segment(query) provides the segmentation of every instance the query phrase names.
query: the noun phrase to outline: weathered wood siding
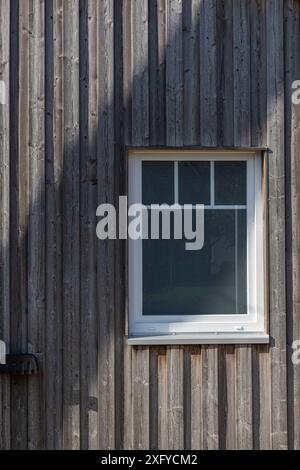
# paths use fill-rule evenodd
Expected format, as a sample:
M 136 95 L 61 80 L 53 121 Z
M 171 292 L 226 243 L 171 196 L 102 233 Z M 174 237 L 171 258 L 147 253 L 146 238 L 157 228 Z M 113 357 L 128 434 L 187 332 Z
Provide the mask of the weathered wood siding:
M 41 363 L 41 375 L 27 379 L 0 376 L 0 448 L 101 449 L 125 448 L 180 449 L 272 449 L 300 448 L 300 366 L 291 362 L 292 344 L 300 335 L 300 108 L 291 103 L 291 83 L 300 77 L 300 1 L 291 0 L 0 0 L 0 79 L 6 83 L 8 103 L 0 106 L 0 338 L 5 340 L 10 352 L 38 352 Z M 102 202 L 113 202 L 126 191 L 126 146 L 269 146 L 268 171 L 269 261 L 270 346 L 257 346 L 129 347 L 126 343 L 125 242 L 99 242 L 96 237 L 96 206 Z

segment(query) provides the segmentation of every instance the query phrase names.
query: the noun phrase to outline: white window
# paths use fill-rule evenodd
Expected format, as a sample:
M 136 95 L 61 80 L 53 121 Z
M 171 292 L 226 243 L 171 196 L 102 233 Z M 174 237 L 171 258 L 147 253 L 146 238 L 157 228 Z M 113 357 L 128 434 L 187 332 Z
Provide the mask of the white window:
M 134 150 L 129 153 L 129 205 L 141 203 L 148 209 L 147 220 L 148 236 L 128 241 L 128 292 L 129 344 L 218 343 L 259 343 L 268 342 L 268 336 L 265 332 L 264 291 L 263 208 L 262 181 L 262 158 L 260 153 L 227 151 L 214 152 L 206 151 L 164 151 Z M 151 208 L 152 204 L 176 204 L 180 209 L 188 204 L 192 208 L 195 223 L 196 204 L 204 205 L 204 244 L 199 250 L 187 250 L 184 236 L 180 239 L 163 239 L 160 232 L 158 239 L 151 238 Z

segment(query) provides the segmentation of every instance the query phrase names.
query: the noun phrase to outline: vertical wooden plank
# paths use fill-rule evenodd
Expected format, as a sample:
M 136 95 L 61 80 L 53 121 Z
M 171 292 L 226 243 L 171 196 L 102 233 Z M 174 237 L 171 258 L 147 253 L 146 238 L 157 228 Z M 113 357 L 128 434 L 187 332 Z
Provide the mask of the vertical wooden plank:
M 165 145 L 165 112 L 165 86 L 166 62 L 165 64 L 166 54 L 166 0 L 149 1 L 149 36 L 148 41 L 151 46 L 149 49 L 149 121 L 150 145 Z
M 28 43 L 29 35 L 28 12 L 29 2 L 11 2 L 11 67 L 15 72 L 10 79 L 10 121 L 11 191 L 10 195 L 11 201 L 11 232 L 10 241 L 11 253 L 10 257 L 11 275 L 10 291 L 11 297 L 11 352 L 23 352 L 27 350 L 27 291 L 28 287 L 27 276 L 27 238 L 28 222 L 27 218 L 29 208 L 28 193 L 28 119 L 23 118 L 29 114 L 28 91 Z M 11 444 L 13 449 L 27 449 L 28 438 L 27 413 L 28 406 L 27 385 L 27 378 L 12 378 L 11 399 Z
M 96 257 L 95 234 L 96 219 L 95 214 L 97 190 L 96 180 L 97 174 L 97 135 L 98 121 L 97 68 L 98 47 L 97 38 L 97 4 L 95 0 L 90 1 L 82 0 L 80 4 L 80 140 L 81 175 L 80 227 L 81 233 L 81 266 L 80 270 L 81 282 L 81 295 L 80 299 L 81 307 L 81 449 L 98 449 L 98 379 L 97 362 L 98 356 L 96 296 Z
M 202 358 L 201 347 L 193 348 L 191 355 L 191 400 L 191 449 L 195 450 L 199 450 L 203 449 L 203 424 L 202 401 L 202 392 L 203 388 L 202 377 Z
M 149 77 L 148 54 L 148 0 L 142 0 L 133 2 L 132 13 L 132 68 L 132 86 L 132 136 L 134 145 L 140 145 L 144 146 L 149 144 Z
M 267 0 L 266 14 L 267 20 L 267 64 L 268 136 L 268 143 L 272 157 L 269 161 L 269 210 L 270 282 L 270 331 L 273 342 L 271 352 L 272 394 L 271 398 L 272 420 L 272 449 L 285 449 L 287 445 L 287 388 L 286 353 L 286 301 L 285 262 L 285 190 L 284 177 L 285 173 L 284 164 L 284 91 L 283 46 L 283 2 L 279 0 Z
M 300 6 L 298 1 L 290 0 L 284 3 L 285 13 L 285 97 L 286 106 L 285 111 L 286 120 L 285 129 L 285 139 L 286 163 L 285 167 L 286 195 L 286 245 L 287 267 L 287 344 L 288 348 L 287 361 L 288 383 L 288 443 L 289 449 L 300 449 L 300 374 L 299 365 L 293 363 L 293 342 L 300 339 L 299 278 L 299 255 L 300 251 L 299 209 L 299 188 L 300 182 L 299 178 L 300 164 L 299 153 L 300 135 L 299 131 L 300 115 L 299 104 L 292 103 L 292 94 L 294 90 L 292 86 L 294 80 L 299 80 L 300 74 L 300 63 L 295 44 L 299 44 L 300 36 Z
M 114 356 L 115 340 L 114 336 L 115 320 L 115 249 L 114 240 L 98 241 L 97 268 L 98 306 L 100 315 L 99 322 L 99 388 L 98 392 L 99 406 L 99 437 L 101 449 L 113 449 L 115 445 L 115 384 L 115 361 Z M 114 182 L 115 161 L 114 144 L 114 103 L 113 99 L 114 87 L 114 5 L 112 0 L 105 0 L 98 3 L 99 13 L 98 33 L 99 53 L 99 64 L 98 68 L 99 86 L 99 117 L 98 134 L 99 138 L 97 150 L 98 204 L 105 203 L 115 203 L 114 198 L 115 193 Z
M 115 432 L 115 449 L 122 449 L 124 445 L 124 414 L 125 410 L 124 401 L 125 381 L 124 344 L 126 339 L 124 334 L 126 327 L 126 241 L 117 239 L 115 251 L 115 283 L 116 287 L 115 302 L 115 392 L 116 396 L 115 407 L 115 419 L 117 424 Z M 121 195 L 125 195 L 127 190 L 127 158 L 125 144 L 125 119 L 126 113 L 124 109 L 124 89 L 123 66 L 123 1 L 114 3 L 114 60 L 115 68 L 114 72 L 115 76 L 114 85 L 114 107 L 115 113 L 114 117 L 115 139 L 115 201 Z
M 180 146 L 183 144 L 183 48 L 182 25 L 182 0 L 177 0 L 173 1 L 167 0 L 167 7 L 166 11 L 167 17 L 166 72 L 166 139 L 167 145 Z M 168 415 L 167 419 L 168 435 L 167 449 L 184 449 L 184 396 L 183 385 L 184 357 L 182 348 L 169 346 L 167 349 L 167 379 Z
M 46 121 L 45 134 L 46 150 L 45 154 L 46 162 L 46 185 L 45 189 L 46 201 L 46 314 L 45 329 L 45 371 L 46 409 L 45 413 L 46 427 L 46 449 L 62 449 L 63 445 L 62 435 L 63 427 L 62 404 L 62 325 L 63 321 L 62 312 L 62 191 L 63 135 L 62 79 L 63 55 L 62 0 L 46 1 L 45 20 L 45 40 L 46 94 L 45 107 Z
M 203 446 L 204 450 L 216 450 L 219 446 L 219 425 L 218 402 L 218 348 L 214 346 L 206 346 L 201 348 L 201 354 L 203 355 L 202 368 L 202 379 L 203 389 L 202 398 L 203 420 Z
M 216 5 L 217 9 L 216 39 L 217 47 L 217 117 L 218 139 L 218 145 L 223 146 L 233 146 L 234 139 L 233 132 L 233 123 L 230 116 L 233 116 L 233 82 L 232 78 L 233 68 L 233 0 L 219 0 Z
M 258 146 L 267 144 L 267 118 L 266 61 L 266 4 L 265 0 L 258 0 L 250 3 L 251 11 L 250 19 L 251 21 L 251 145 Z M 267 449 L 271 447 L 271 416 L 270 397 L 271 393 L 270 384 L 271 379 L 270 374 L 270 356 L 268 346 L 252 346 L 252 387 L 253 405 L 252 409 L 253 437 L 253 447 L 256 449 Z
M 29 212 L 28 235 L 28 351 L 39 354 L 44 353 L 45 294 L 45 172 L 45 137 L 44 133 L 45 127 L 44 115 L 45 109 L 45 84 L 44 79 L 45 75 L 44 36 L 44 11 L 45 5 L 44 1 L 30 0 L 29 5 L 29 133 Z M 41 449 L 45 447 L 45 436 L 44 419 L 45 407 L 43 378 L 43 362 L 41 359 L 41 375 L 32 377 L 28 382 L 28 449 Z
M 237 447 L 237 428 L 239 424 L 238 420 L 239 418 L 237 415 L 237 402 L 238 398 L 237 393 L 237 383 L 238 379 L 236 367 L 238 362 L 236 356 L 236 347 L 231 345 L 227 345 L 225 349 L 225 364 L 226 398 L 226 414 L 225 435 L 226 437 L 224 442 L 226 450 L 235 450 Z M 222 400 L 222 399 L 219 394 L 219 399 Z M 219 431 L 219 439 L 221 437 Z
M 64 433 L 64 448 L 76 450 L 80 447 L 80 352 L 79 346 L 80 342 L 79 282 L 79 266 L 80 262 L 79 253 L 79 167 L 79 4 L 78 0 L 69 0 L 63 4 L 64 43 L 63 86 L 64 138 L 63 206 L 63 341 L 64 346 L 63 367 Z
M 182 0 L 167 0 L 167 28 L 166 61 L 166 121 L 167 135 L 166 139 L 167 145 L 174 146 L 181 146 L 183 143 L 183 82 L 183 55 L 182 32 Z
M 149 448 L 153 450 L 158 449 L 158 397 L 158 360 L 161 349 L 160 347 L 156 348 L 150 348 L 149 378 L 150 376 L 149 391 Z
M 234 144 L 237 146 L 249 146 L 250 140 L 250 128 L 251 124 L 250 103 L 250 16 L 249 1 L 237 0 L 233 4 L 233 50 L 234 90 Z
M 251 146 L 266 146 L 267 108 L 266 77 L 266 9 L 265 0 L 257 0 L 250 3 L 250 22 L 251 66 L 250 70 L 251 74 Z
M 132 119 L 132 93 L 131 89 L 132 79 L 132 54 L 131 49 L 132 27 L 132 4 L 131 0 L 123 0 L 122 20 L 123 46 L 123 95 L 124 117 L 124 145 L 131 145 L 132 139 L 131 125 Z M 125 338 L 123 347 L 124 355 L 124 412 L 122 425 L 124 438 L 123 443 L 124 449 L 133 449 L 133 421 L 132 404 L 133 406 L 132 393 L 133 388 L 132 379 L 132 347 L 128 345 Z M 126 297 L 126 306 L 125 311 L 126 315 L 124 332 L 128 332 L 128 325 L 127 296 Z M 127 179 L 126 177 L 126 195 L 127 193 Z M 126 277 L 127 275 L 127 266 L 126 268 Z
M 158 357 L 158 449 L 163 450 L 168 448 L 168 423 L 167 425 L 168 417 L 168 406 L 167 383 L 167 359 L 166 348 L 162 348 Z
M 199 45 L 200 23 L 200 0 L 189 0 L 183 2 L 183 54 L 183 66 L 184 70 L 183 79 L 184 88 L 183 95 L 183 110 L 184 114 L 183 125 L 183 141 L 185 145 L 199 145 L 200 140 L 199 131 L 200 120 L 199 111 L 200 91 L 199 68 Z
M 132 144 L 144 146 L 148 145 L 149 141 L 149 82 L 148 57 L 148 0 L 142 0 L 133 2 L 132 9 L 132 101 Z M 133 413 L 133 444 L 134 448 L 143 449 L 149 448 L 149 384 L 150 380 L 149 373 L 149 363 L 150 357 L 149 348 L 135 348 L 132 354 L 132 369 L 133 391 L 132 399 Z
M 184 351 L 183 347 L 177 346 L 167 347 L 167 364 L 168 402 L 168 446 L 167 448 L 171 450 L 180 450 L 184 449 L 184 394 L 183 383 L 184 365 L 183 361 Z
M 200 127 L 201 145 L 206 146 L 214 146 L 218 143 L 216 141 L 217 131 L 217 70 L 216 35 L 216 0 L 202 0 L 200 7 Z
M 150 369 L 150 356 L 148 347 L 136 347 L 132 352 L 132 370 L 133 392 L 133 448 L 138 450 L 145 449 L 149 449 L 150 445 L 149 419 L 149 402 L 150 396 L 149 391 Z
M 251 142 L 251 98 L 250 79 L 251 75 L 250 62 L 251 57 L 250 48 L 250 2 L 238 0 L 233 3 L 233 59 L 234 81 L 234 144 L 238 147 L 249 147 Z M 251 356 L 252 354 L 250 346 L 239 346 L 235 347 L 236 377 L 232 382 L 234 383 L 236 379 L 236 397 L 235 401 L 236 425 L 236 445 L 238 449 L 251 449 L 253 445 L 252 438 L 252 363 Z M 229 392 L 228 397 L 232 394 Z
M 0 310 L 1 314 L 0 319 L 0 340 L 5 342 L 7 352 L 9 352 L 10 344 L 10 276 L 9 255 L 10 245 L 9 241 L 10 231 L 9 225 L 10 209 L 10 202 L 9 191 L 10 179 L 9 175 L 10 169 L 10 155 L 9 157 L 10 145 L 9 139 L 10 133 L 9 125 L 10 119 L 10 106 L 9 102 L 10 90 L 9 82 L 10 78 L 10 2 L 6 0 L 0 3 L 0 80 L 4 83 L 5 89 L 4 101 L 0 103 Z M 0 376 L 0 450 L 9 450 L 11 445 L 10 436 L 10 377 Z
M 206 146 L 217 146 L 217 101 L 216 88 L 217 84 L 216 65 L 216 0 L 208 0 L 206 1 L 201 1 L 200 10 L 200 129 L 201 145 Z M 202 360 L 202 378 L 203 388 L 202 399 L 203 421 L 203 449 L 217 449 L 219 445 L 219 421 L 218 398 L 218 346 L 204 346 L 201 348 Z

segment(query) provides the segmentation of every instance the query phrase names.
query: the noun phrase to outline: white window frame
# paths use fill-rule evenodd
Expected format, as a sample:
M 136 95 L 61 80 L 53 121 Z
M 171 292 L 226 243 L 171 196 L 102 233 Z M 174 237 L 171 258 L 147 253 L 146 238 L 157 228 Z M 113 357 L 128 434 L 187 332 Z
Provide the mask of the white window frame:
M 128 166 L 128 201 L 129 205 L 142 202 L 142 161 L 208 161 L 212 162 L 225 160 L 232 161 L 246 161 L 247 165 L 247 304 L 248 314 L 240 315 L 236 314 L 230 315 L 164 315 L 142 316 L 143 303 L 142 299 L 143 287 L 142 251 L 143 242 L 141 239 L 128 241 L 128 305 L 129 327 L 128 343 L 133 345 L 144 344 L 176 344 L 257 343 L 266 343 L 270 340 L 265 330 L 265 305 L 263 227 L 262 152 L 248 151 L 194 151 L 168 150 L 162 151 L 140 150 L 129 151 Z M 208 208 L 241 208 L 241 206 L 204 206 Z M 176 200 L 176 186 L 175 188 L 175 202 Z

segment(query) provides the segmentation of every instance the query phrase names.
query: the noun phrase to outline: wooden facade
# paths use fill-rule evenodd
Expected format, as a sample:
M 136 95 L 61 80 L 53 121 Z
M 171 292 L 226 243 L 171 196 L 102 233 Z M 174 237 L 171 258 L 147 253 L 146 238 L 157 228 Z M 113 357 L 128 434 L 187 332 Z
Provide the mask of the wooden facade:
M 291 84 L 300 77 L 300 1 L 291 0 L 0 0 L 0 79 L 6 83 L 8 102 L 0 107 L 0 339 L 4 339 L 10 352 L 37 352 L 41 366 L 40 374 L 29 378 L 0 376 L 0 448 L 7 449 L 273 449 L 300 448 L 300 366 L 291 362 L 292 342 L 300 338 L 300 185 L 300 107 L 291 103 Z M 126 341 L 126 247 L 124 241 L 100 242 L 96 236 L 96 207 L 102 202 L 113 202 L 127 190 L 126 148 L 130 146 L 187 146 L 238 147 L 265 146 L 269 148 L 266 169 L 268 177 L 269 326 L 271 345 L 247 345 L 130 347 Z

